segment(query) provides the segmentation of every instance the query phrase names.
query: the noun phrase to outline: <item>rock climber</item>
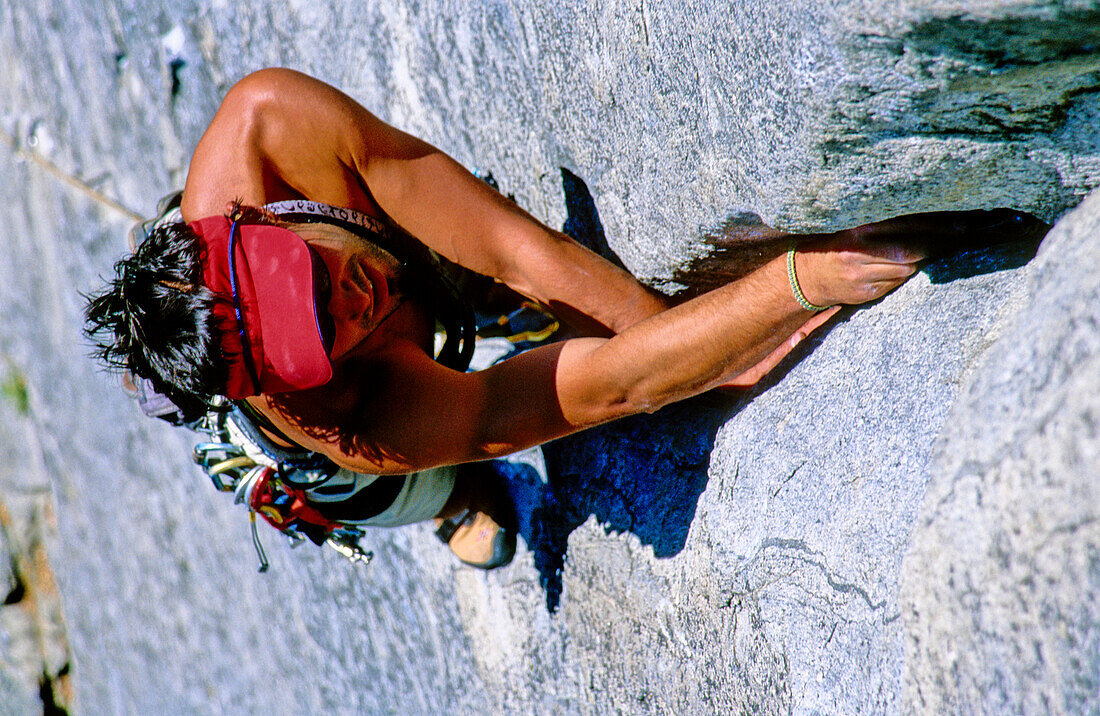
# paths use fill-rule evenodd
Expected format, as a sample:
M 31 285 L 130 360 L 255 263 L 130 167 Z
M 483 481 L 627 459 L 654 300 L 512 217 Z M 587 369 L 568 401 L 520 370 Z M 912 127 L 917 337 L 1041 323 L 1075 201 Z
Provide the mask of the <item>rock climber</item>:
M 678 303 L 644 286 L 621 268 L 546 226 L 436 148 L 385 123 L 343 93 L 311 77 L 284 68 L 251 73 L 231 88 L 194 152 L 176 222 L 163 223 L 117 267 L 117 277 L 88 307 L 88 327 L 105 362 L 145 379 L 186 411 L 201 411 L 220 395 L 242 410 L 261 439 L 280 449 L 323 456 L 338 467 L 345 493 L 374 484 L 365 524 L 391 525 L 436 518 L 444 538 L 465 562 L 486 568 L 506 563 L 514 547 L 514 525 L 502 515 L 500 488 L 454 466 L 475 464 L 632 414 L 651 411 L 716 387 L 752 385 L 841 307 L 877 300 L 911 277 L 928 252 L 898 239 L 913 236 L 913 227 L 883 224 L 813 237 L 789 252 L 784 244 L 734 280 Z M 567 338 L 538 346 L 477 371 L 465 371 L 471 338 L 460 305 L 471 275 L 494 290 L 543 307 L 568 326 Z M 312 506 L 326 512 L 321 491 Z M 356 516 L 333 506 L 340 520 Z

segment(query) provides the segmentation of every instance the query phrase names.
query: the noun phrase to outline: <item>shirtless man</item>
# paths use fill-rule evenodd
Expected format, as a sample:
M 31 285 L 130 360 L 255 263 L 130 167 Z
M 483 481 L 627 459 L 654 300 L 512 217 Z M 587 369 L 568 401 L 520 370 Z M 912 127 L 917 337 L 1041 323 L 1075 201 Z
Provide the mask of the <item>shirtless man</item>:
M 501 456 L 628 415 L 649 411 L 722 385 L 751 385 L 843 304 L 858 304 L 879 298 L 912 276 L 923 254 L 888 243 L 864 241 L 850 232 L 824 238 L 811 249 L 770 259 L 743 277 L 676 306 L 559 232 L 547 228 L 433 147 L 388 125 L 338 90 L 295 71 L 269 68 L 246 77 L 230 90 L 194 153 L 182 201 L 185 250 L 160 248 L 161 258 L 145 256 L 147 297 L 135 296 L 140 266 L 119 262 L 119 279 L 89 309 L 90 333 L 99 336 L 102 358 L 149 379 L 169 394 L 224 395 L 247 402 L 274 436 L 324 455 L 354 474 L 398 475 Z M 463 372 L 443 365 L 433 357 L 434 318 L 401 282 L 404 261 L 343 227 L 326 223 L 271 224 L 273 202 L 304 199 L 356 211 L 415 240 L 454 263 L 497 280 L 568 322 L 580 336 L 530 350 L 478 372 Z M 484 523 L 462 525 L 472 542 L 469 562 L 484 563 Z M 439 516 L 455 511 L 465 497 L 443 494 Z M 266 251 L 282 262 L 267 266 L 258 257 Z

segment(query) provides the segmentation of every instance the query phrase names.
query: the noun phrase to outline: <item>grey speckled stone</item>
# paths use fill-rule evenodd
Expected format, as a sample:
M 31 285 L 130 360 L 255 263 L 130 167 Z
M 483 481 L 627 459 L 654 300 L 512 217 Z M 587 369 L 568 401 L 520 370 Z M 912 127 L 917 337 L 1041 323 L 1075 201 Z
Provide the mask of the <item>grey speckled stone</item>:
M 1071 711 L 1096 677 L 1095 607 L 1095 523 L 1081 523 L 1094 484 L 1063 479 L 1095 447 L 1095 357 L 1075 303 L 1095 296 L 1095 274 L 1055 259 L 1068 247 L 1096 252 L 1077 217 L 1028 268 L 1004 252 L 974 253 L 936 264 L 878 305 L 847 313 L 748 397 L 732 401 L 709 397 L 558 442 L 546 451 L 555 473 L 549 486 L 527 484 L 526 549 L 508 569 L 486 576 L 458 566 L 422 526 L 371 534 L 376 564 L 356 572 L 329 552 L 284 550 L 268 537 L 273 573 L 257 576 L 243 512 L 215 493 L 188 461 L 189 437 L 141 418 L 116 384 L 96 370 L 79 335 L 81 298 L 122 252 L 129 218 L 95 198 L 94 190 L 142 213 L 185 178 L 188 157 L 226 88 L 248 72 L 270 64 L 296 67 L 340 86 L 380 116 L 439 145 L 469 167 L 493 171 L 504 191 L 553 226 L 566 221 L 560 166 L 587 182 L 612 249 L 639 275 L 660 280 L 703 248 L 699 232 L 742 210 L 789 229 L 836 228 L 909 211 L 1010 206 L 1058 219 L 1100 183 L 1100 86 L 1096 67 L 1096 3 L 1029 0 L 843 0 L 811 3 L 487 2 L 444 0 L 78 3 L 31 0 L 0 4 L 0 127 L 15 143 L 0 143 L 0 350 L 28 377 L 28 414 L 1 403 L 6 473 L 29 465 L 53 490 L 60 522 L 54 560 L 67 612 L 79 709 L 88 712 L 420 713 L 429 711 L 875 713 L 943 706 L 1031 708 L 1041 694 Z M 995 439 L 1016 446 L 1012 465 L 984 452 L 957 462 L 990 427 L 983 413 L 1014 354 L 1008 345 L 1040 359 L 1025 385 L 1006 393 Z M 1039 465 L 1056 511 L 1035 513 L 1032 492 L 1007 489 Z M 1032 298 L 1050 295 L 1064 307 L 1058 320 L 1035 312 Z M 970 494 L 984 496 L 980 524 L 960 520 Z M 1050 409 L 1045 431 L 1032 428 L 1031 396 Z M 989 583 L 989 592 L 970 592 L 953 574 Z M 952 663 L 945 645 L 957 641 L 969 650 Z M 68 182 L 30 156 L 51 161 Z M 1011 525 L 1050 520 L 1015 533 Z
M 1095 194 L 1058 226 L 1028 270 L 1029 306 L 1010 318 L 968 382 L 939 442 L 924 505 L 903 570 L 902 593 L 906 631 L 906 696 L 917 712 L 951 711 L 1093 713 L 1100 709 L 1100 420 L 1100 196 Z

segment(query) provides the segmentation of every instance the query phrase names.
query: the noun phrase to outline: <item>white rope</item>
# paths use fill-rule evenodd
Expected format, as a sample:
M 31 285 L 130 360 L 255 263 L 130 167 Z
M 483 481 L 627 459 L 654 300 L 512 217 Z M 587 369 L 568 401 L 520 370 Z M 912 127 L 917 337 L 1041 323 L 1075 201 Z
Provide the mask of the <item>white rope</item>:
M 0 136 L 9 144 L 16 155 L 31 162 L 65 184 L 77 190 L 93 200 L 120 213 L 135 222 L 139 222 L 143 219 L 138 213 L 128 208 L 99 191 L 80 178 L 66 172 L 46 158 L 39 154 L 22 147 L 16 138 L 4 130 L 0 129 Z

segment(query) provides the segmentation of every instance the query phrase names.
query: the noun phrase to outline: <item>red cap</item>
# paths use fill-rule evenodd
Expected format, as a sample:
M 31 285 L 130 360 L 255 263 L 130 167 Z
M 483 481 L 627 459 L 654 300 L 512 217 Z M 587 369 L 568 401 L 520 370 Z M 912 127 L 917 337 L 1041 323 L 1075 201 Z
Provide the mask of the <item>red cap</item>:
M 229 376 L 225 391 L 226 398 L 238 399 L 253 395 L 296 391 L 320 386 L 332 379 L 333 369 L 323 341 L 315 305 L 313 259 L 306 242 L 295 233 L 276 226 L 235 223 L 236 241 L 230 241 L 234 223 L 223 216 L 203 218 L 188 225 L 199 235 L 204 247 L 204 283 L 219 299 L 212 308 L 222 332 L 222 350 L 229 363 Z M 236 291 L 230 268 L 235 268 Z M 230 261 L 231 243 L 234 254 Z

